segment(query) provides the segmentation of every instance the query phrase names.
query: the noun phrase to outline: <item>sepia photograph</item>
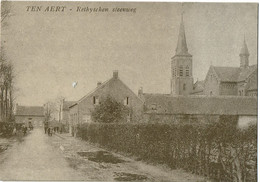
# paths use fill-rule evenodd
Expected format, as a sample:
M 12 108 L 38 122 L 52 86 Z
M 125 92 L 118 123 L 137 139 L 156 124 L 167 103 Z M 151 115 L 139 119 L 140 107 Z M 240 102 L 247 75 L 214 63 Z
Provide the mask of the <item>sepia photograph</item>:
M 257 182 L 258 90 L 258 3 L 168 2 L 109 2 L 65 1 L 1 1 L 0 56 L 0 181 L 105 181 L 222 182 Z

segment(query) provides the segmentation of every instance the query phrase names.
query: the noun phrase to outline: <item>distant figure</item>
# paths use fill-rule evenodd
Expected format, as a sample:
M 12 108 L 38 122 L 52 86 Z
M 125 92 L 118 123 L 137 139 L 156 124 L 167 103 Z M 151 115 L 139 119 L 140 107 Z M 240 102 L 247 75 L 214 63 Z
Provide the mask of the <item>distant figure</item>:
M 29 126 L 30 130 L 33 130 L 33 126 L 31 122 L 29 122 Z
M 13 135 L 16 135 L 16 130 L 17 132 L 16 127 L 17 126 L 14 126 L 13 133 Z
M 44 125 L 45 135 L 47 132 L 48 126 L 48 122 L 45 122 Z
M 25 124 L 23 124 L 22 129 L 22 130 L 24 134 L 25 136 L 27 131 L 27 126 L 26 128 Z
M 53 130 L 53 128 L 52 127 L 48 127 L 48 135 L 51 136 L 52 136 Z

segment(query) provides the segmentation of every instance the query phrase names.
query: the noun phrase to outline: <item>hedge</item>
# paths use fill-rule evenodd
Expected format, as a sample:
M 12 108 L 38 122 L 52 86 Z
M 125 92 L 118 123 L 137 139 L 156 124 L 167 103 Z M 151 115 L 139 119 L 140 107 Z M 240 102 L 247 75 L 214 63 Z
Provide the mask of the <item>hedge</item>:
M 177 124 L 149 124 L 111 123 L 113 124 L 95 123 L 85 124 L 78 126 L 78 131 L 77 136 L 92 143 L 97 143 L 106 148 L 130 154 L 139 157 L 143 160 L 151 162 L 166 164 L 172 168 L 177 169 L 181 168 L 196 174 L 203 175 L 218 181 L 256 181 L 257 177 L 257 127 L 254 125 L 242 130 L 237 128 L 234 121 L 228 121 L 226 117 L 224 120 L 205 125 Z
M 22 123 L 6 122 L 0 122 L 0 136 L 5 137 L 11 136 L 13 133 L 14 127 L 16 127 L 17 131 L 20 130 L 21 130 Z

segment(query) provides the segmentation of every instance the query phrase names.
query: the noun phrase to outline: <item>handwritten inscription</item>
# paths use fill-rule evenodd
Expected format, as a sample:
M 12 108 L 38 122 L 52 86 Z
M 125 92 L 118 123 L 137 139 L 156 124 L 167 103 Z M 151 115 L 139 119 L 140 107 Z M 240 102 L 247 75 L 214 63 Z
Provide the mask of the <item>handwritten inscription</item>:
M 27 6 L 26 8 L 28 9 L 25 11 L 37 12 L 41 11 L 48 12 L 64 12 L 66 8 L 66 6 L 48 6 L 43 8 L 43 6 Z
M 115 13 L 136 13 L 136 8 L 124 7 L 116 7 L 112 8 L 102 7 L 84 7 L 78 6 L 73 8 L 69 8 L 65 6 L 45 6 L 47 7 L 39 6 L 26 6 L 26 11 L 29 12 L 60 12 L 73 11 L 77 12 L 94 13 L 106 13 L 110 12 Z

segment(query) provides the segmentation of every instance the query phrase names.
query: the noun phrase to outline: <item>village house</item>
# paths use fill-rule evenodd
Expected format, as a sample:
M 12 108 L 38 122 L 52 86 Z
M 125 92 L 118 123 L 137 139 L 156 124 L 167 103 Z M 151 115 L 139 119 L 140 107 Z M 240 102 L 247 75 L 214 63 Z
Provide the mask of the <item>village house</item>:
M 110 97 L 130 108 L 130 111 L 126 122 L 133 121 L 139 121 L 142 116 L 143 104 L 142 100 L 130 89 L 120 80 L 118 75 L 118 71 L 113 71 L 113 77 L 105 82 L 102 83 L 100 82 L 97 83 L 97 87 L 91 92 L 89 93 L 74 104 L 69 107 L 70 121 L 70 133 L 72 133 L 72 127 L 77 124 L 86 123 L 92 122 L 91 116 L 91 112 L 94 110 L 95 106 L 99 105 L 106 97 Z
M 69 108 L 70 106 L 75 104 L 77 102 L 73 101 L 66 101 L 64 98 L 61 103 L 60 119 L 61 124 L 65 127 L 62 129 L 66 132 L 70 131 L 69 130 Z
M 16 103 L 15 114 L 15 122 L 18 123 L 24 123 L 28 125 L 29 121 L 30 122 L 36 127 L 42 126 L 42 124 L 44 120 L 45 116 L 44 115 L 44 108 L 41 106 L 21 106 L 17 104 Z

